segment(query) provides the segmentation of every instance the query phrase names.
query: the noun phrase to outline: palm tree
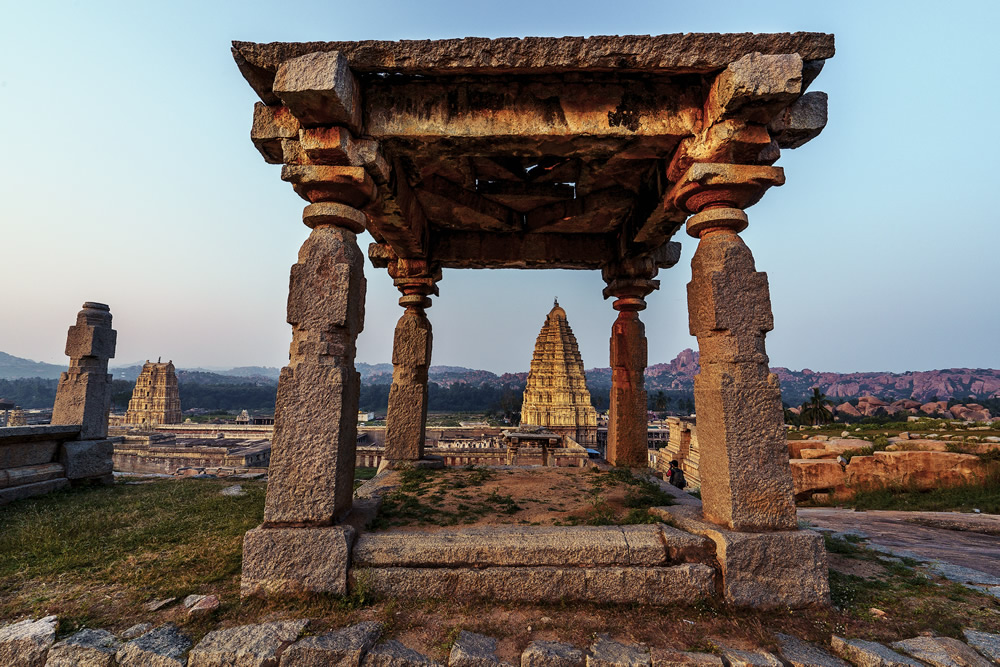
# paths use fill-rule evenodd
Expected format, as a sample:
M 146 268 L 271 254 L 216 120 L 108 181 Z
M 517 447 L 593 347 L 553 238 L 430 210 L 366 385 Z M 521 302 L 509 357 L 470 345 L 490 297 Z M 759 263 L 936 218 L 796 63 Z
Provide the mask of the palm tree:
M 821 392 L 818 387 L 814 387 L 812 396 L 801 406 L 800 420 L 804 423 L 809 423 L 812 425 L 817 425 L 825 423 L 832 419 L 832 413 L 826 406 L 831 406 L 834 404 Z
M 662 390 L 658 390 L 654 398 L 654 407 L 662 415 L 666 411 L 667 407 L 668 400 L 666 396 Z

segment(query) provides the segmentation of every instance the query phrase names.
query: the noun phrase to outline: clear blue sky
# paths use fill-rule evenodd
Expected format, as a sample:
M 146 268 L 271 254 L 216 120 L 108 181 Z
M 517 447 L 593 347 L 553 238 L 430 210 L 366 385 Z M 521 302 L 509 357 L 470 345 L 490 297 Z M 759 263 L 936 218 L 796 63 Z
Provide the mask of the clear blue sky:
M 625 2 L 270 2 L 4 2 L 0 2 L 0 115 L 4 138 L 0 164 L 0 351 L 62 365 L 66 329 L 85 299 L 110 303 L 119 335 L 119 363 L 163 356 L 182 366 L 283 365 L 291 332 L 284 319 L 288 271 L 308 230 L 299 222 L 303 203 L 279 177 L 279 167 L 266 165 L 248 140 L 254 95 L 231 60 L 230 40 L 287 41 L 622 34 L 821 31 L 836 33 L 837 52 L 812 88 L 830 93 L 830 125 L 815 141 L 781 156 L 788 182 L 749 211 L 750 227 L 743 235 L 770 280 L 775 326 L 766 343 L 773 365 L 836 371 L 1000 367 L 998 277 L 1000 230 L 996 203 L 999 99 L 995 48 L 1000 2 Z M 607 366 L 612 307 L 601 299 L 602 282 L 596 272 L 446 271 L 430 315 L 435 328 L 434 363 L 502 370 L 528 370 L 533 341 L 556 294 L 568 312 L 587 366 Z M 666 272 L 645 313 L 651 363 L 666 361 L 696 341 L 687 334 L 685 291 L 694 241 L 684 236 L 681 264 Z M 384 271 L 368 267 L 367 323 L 359 343 L 359 361 L 389 361 L 398 295 Z

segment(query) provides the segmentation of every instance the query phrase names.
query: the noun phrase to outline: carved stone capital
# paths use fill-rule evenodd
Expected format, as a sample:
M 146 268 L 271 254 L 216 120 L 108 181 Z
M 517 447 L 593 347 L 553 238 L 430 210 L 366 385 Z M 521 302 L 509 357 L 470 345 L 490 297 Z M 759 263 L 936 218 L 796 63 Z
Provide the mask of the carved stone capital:
M 677 208 L 693 214 L 709 208 L 722 207 L 745 209 L 759 201 L 768 188 L 781 185 L 785 182 L 783 169 L 769 166 L 714 163 L 696 163 L 691 166 L 674 186 L 669 196 Z

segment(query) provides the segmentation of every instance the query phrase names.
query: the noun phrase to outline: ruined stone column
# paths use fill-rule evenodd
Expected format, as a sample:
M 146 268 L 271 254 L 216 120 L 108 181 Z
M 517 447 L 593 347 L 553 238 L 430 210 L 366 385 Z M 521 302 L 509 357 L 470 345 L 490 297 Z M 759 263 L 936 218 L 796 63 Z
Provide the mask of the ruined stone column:
M 394 366 L 393 381 L 390 391 L 386 427 L 385 456 L 390 465 L 402 461 L 416 461 L 423 458 L 425 437 L 428 393 L 427 387 L 432 345 L 432 328 L 424 310 L 432 305 L 428 294 L 439 294 L 435 282 L 440 279 L 440 270 L 431 270 L 425 260 L 400 258 L 387 266 L 395 285 L 402 293 L 399 303 L 405 310 L 395 329 L 392 361 Z
M 644 374 L 647 363 L 647 344 L 644 326 L 637 313 L 646 308 L 644 297 L 659 287 L 659 281 L 654 280 L 658 267 L 657 257 L 628 258 L 603 269 L 603 276 L 608 285 L 603 292 L 604 298 L 616 297 L 613 306 L 619 314 L 613 326 L 610 347 L 612 378 L 606 458 L 614 466 L 648 467 L 647 440 L 647 396 L 644 386 Z
M 81 440 L 94 440 L 107 438 L 108 418 L 110 409 L 112 376 L 107 373 L 109 359 L 114 357 L 117 332 L 111 328 L 112 316 L 108 305 L 92 302 L 85 302 L 77 316 L 76 325 L 69 327 L 65 352 L 71 359 L 68 371 L 61 374 L 51 420 L 51 424 L 81 424 L 82 428 L 80 436 Z
M 757 201 L 768 186 L 784 182 L 782 172 L 777 168 L 730 165 L 701 165 L 700 176 L 681 183 L 683 208 L 696 214 L 687 221 L 687 232 L 700 241 L 692 262 L 692 278 L 688 288 L 690 333 L 698 338 L 701 370 L 695 378 L 695 399 L 699 442 L 701 449 L 701 488 L 704 518 L 735 530 L 748 531 L 791 529 L 797 527 L 792 482 L 789 465 L 780 389 L 777 377 L 770 373 L 763 339 L 773 324 L 766 273 L 757 272 L 751 251 L 737 234 L 747 227 L 747 216 L 741 209 Z

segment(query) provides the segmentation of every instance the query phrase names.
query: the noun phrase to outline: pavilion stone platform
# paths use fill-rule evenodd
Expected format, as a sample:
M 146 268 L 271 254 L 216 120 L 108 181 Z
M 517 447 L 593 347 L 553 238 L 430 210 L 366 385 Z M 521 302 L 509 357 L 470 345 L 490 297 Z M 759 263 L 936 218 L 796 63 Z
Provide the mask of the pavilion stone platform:
M 355 342 L 364 320 L 364 257 L 355 236 L 366 229 L 375 240 L 366 253 L 373 266 L 386 269 L 402 294 L 393 352 L 394 374 L 387 419 L 386 456 L 391 466 L 416 465 L 424 456 L 428 368 L 431 362 L 432 328 L 426 312 L 445 268 L 600 269 L 618 316 L 609 339 L 613 369 L 607 460 L 617 466 L 646 467 L 646 334 L 639 316 L 648 294 L 658 288 L 657 273 L 678 263 L 680 245 L 671 239 L 682 226 L 698 241 L 688 291 L 689 330 L 698 338 L 702 369 L 695 383 L 704 506 L 689 520 L 719 527 L 721 538 L 697 528 L 714 541 L 723 580 L 762 577 L 763 570 L 728 547 L 744 535 L 767 535 L 758 560 L 786 564 L 800 586 L 776 587 L 764 577 L 752 596 L 737 595 L 724 583 L 721 591 L 730 602 L 760 606 L 812 604 L 829 600 L 820 536 L 797 530 L 778 381 L 769 371 L 763 336 L 773 327 L 766 274 L 757 271 L 750 251 L 738 234 L 749 224 L 745 210 L 785 179 L 776 163 L 782 149 L 797 148 L 819 134 L 826 122 L 826 94 L 806 91 L 834 51 L 832 34 L 699 34 L 651 36 L 252 44 L 235 41 L 232 51 L 241 72 L 259 96 L 250 137 L 267 162 L 283 165 L 281 175 L 307 203 L 302 220 L 312 231 L 291 271 L 287 318 L 293 329 L 289 365 L 281 372 L 264 524 L 246 535 L 243 592 L 345 591 L 354 533 L 344 522 L 351 515 L 359 378 L 354 366 Z

